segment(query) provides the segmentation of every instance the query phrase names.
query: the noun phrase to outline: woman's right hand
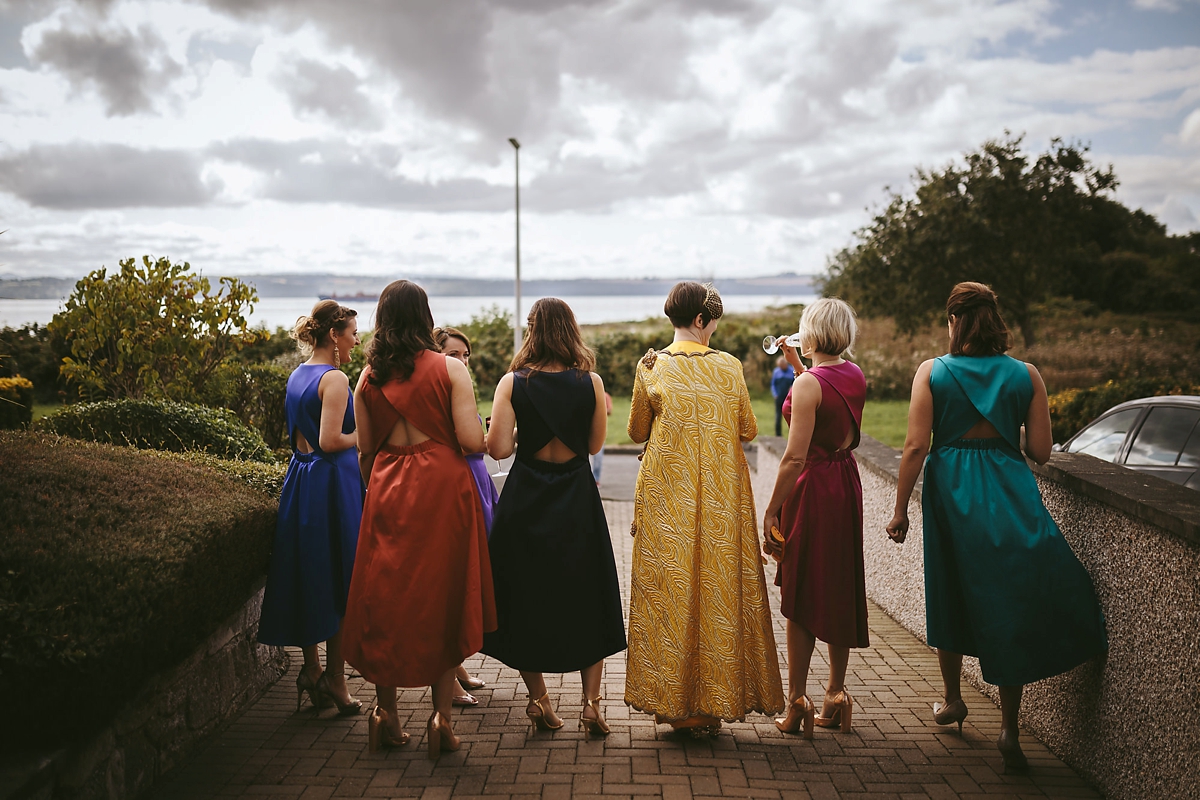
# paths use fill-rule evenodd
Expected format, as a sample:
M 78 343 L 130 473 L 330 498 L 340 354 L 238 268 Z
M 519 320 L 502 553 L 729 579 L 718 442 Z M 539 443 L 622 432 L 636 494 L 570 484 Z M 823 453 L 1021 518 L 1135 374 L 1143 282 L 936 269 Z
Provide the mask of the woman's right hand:
M 886 532 L 893 541 L 900 545 L 905 541 L 910 525 L 909 519 L 907 511 L 897 511 L 886 527 Z
M 801 360 L 799 352 L 787 343 L 787 336 L 777 339 L 777 345 L 782 351 L 784 356 L 795 372 L 798 375 L 806 370 L 806 368 Z

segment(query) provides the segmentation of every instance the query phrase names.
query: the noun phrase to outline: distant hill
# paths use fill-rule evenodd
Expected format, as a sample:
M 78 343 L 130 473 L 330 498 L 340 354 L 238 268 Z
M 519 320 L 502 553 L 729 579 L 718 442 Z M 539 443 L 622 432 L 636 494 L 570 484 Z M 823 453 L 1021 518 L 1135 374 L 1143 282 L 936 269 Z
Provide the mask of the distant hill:
M 260 297 L 376 296 L 395 276 L 339 276 L 324 274 L 276 274 L 238 276 L 256 287 Z M 522 294 L 529 296 L 580 296 L 663 295 L 681 278 L 648 279 L 535 279 L 522 281 Z M 800 295 L 813 293 L 813 276 L 788 273 L 774 276 L 750 278 L 717 278 L 712 282 L 723 294 Z M 484 296 L 507 297 L 513 293 L 513 280 L 471 279 L 426 276 L 404 276 L 420 284 L 433 296 Z M 0 299 L 62 299 L 74 288 L 75 279 L 53 278 L 30 278 L 26 279 L 0 279 Z

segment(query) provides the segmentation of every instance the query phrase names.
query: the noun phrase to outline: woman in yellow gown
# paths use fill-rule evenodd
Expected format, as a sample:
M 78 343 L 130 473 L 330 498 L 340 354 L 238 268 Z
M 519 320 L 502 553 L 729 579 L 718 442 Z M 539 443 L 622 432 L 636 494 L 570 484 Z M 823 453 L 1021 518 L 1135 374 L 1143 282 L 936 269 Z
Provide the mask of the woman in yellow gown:
M 628 432 L 633 442 L 647 442 L 637 482 L 632 533 L 634 537 L 625 700 L 632 708 L 656 714 L 657 721 L 712 734 L 723 720 L 741 720 L 748 712 L 778 713 L 785 705 L 757 533 L 757 521 L 749 472 L 742 445 L 758 434 L 740 362 L 733 356 L 707 347 L 723 308 L 713 287 L 684 281 L 673 288 L 664 308 L 675 329 L 675 340 L 665 351 L 649 351 L 637 367 Z

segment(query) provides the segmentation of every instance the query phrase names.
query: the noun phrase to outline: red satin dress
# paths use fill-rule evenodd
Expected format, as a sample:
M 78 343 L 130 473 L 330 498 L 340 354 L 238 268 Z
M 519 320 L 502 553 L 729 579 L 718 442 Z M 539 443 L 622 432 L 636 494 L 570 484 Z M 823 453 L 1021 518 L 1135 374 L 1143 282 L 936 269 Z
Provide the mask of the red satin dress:
M 869 643 L 863 548 L 863 511 L 861 479 L 851 450 L 858 446 L 866 386 L 862 370 L 850 361 L 835 365 L 823 365 L 807 371 L 821 384 L 822 400 L 816 416 L 805 468 L 782 506 L 781 525 L 785 538 L 785 555 L 777 571 L 776 584 L 781 587 L 781 609 L 785 617 L 797 623 L 826 643 L 847 647 L 868 647 Z M 790 394 L 784 407 L 784 417 L 790 421 Z M 852 438 L 849 447 L 841 449 L 847 438 Z
M 380 686 L 409 687 L 432 685 L 439 677 L 482 648 L 483 632 L 496 630 L 496 615 L 484 517 L 472 474 L 458 444 L 451 409 L 451 384 L 444 355 L 428 350 L 417 357 L 413 374 L 408 380 L 392 379 L 380 387 L 364 381 L 359 396 L 366 405 L 374 442 L 359 442 L 362 448 L 378 448 L 367 488 L 353 574 L 342 631 L 345 659 L 369 681 Z M 419 444 L 399 447 L 386 444 L 386 439 L 401 416 L 431 438 Z

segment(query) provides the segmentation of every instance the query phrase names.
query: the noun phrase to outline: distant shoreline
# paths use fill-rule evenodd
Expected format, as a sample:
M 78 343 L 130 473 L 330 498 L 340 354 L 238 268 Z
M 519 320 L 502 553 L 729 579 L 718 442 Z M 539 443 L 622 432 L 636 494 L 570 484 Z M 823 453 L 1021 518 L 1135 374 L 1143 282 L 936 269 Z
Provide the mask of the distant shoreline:
M 337 299 L 376 298 L 382 289 L 393 278 L 380 276 L 350 276 L 289 274 L 236 276 L 255 287 L 261 298 L 312 297 L 328 296 Z M 522 281 L 522 293 L 531 296 L 663 296 L 681 278 L 659 279 L 585 279 L 534 279 Z M 747 278 L 716 278 L 711 280 L 723 295 L 812 295 L 815 276 L 786 273 L 781 275 Z M 510 297 L 513 293 L 513 280 L 454 278 L 412 275 L 411 279 L 423 286 L 429 294 L 447 297 Z M 55 300 L 68 297 L 77 280 L 68 278 L 16 278 L 0 280 L 0 299 Z

